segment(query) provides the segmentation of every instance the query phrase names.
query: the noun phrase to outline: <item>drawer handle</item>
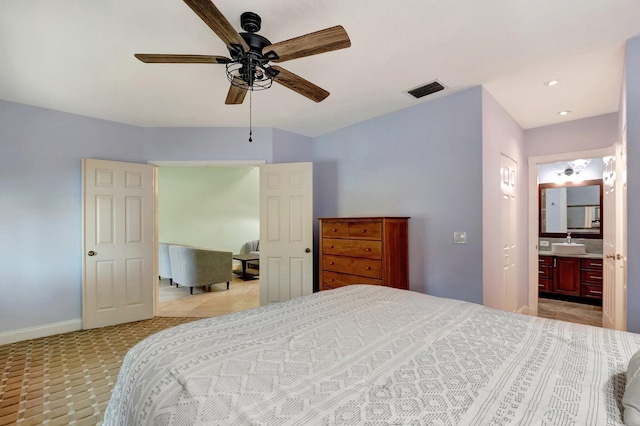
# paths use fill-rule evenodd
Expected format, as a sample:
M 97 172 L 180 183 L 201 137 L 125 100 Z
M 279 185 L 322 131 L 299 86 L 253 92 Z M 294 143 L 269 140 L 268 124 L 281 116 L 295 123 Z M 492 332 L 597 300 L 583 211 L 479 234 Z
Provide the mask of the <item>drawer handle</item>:
M 539 271 L 539 274 L 544 274 L 544 271 Z
M 330 278 L 329 281 L 332 282 L 335 280 L 332 278 Z
M 334 245 L 332 245 L 329 247 L 333 249 L 334 247 Z
M 365 270 L 371 270 L 371 267 L 366 267 Z
M 601 291 L 597 291 L 593 290 L 589 292 L 592 294 L 596 294 L 601 295 L 602 293 Z
M 601 267 L 602 265 L 602 263 L 591 263 L 590 266 Z
M 364 229 L 363 228 L 362 233 L 366 233 L 366 229 Z
M 589 278 L 596 279 L 602 279 L 602 276 L 592 276 Z
M 329 262 L 330 265 L 334 265 L 334 262 Z
M 365 251 L 370 252 L 371 250 L 371 248 L 366 248 Z
M 338 231 L 337 228 L 333 228 L 333 232 L 337 232 Z
M 539 288 L 544 287 L 544 285 L 543 284 L 539 284 Z

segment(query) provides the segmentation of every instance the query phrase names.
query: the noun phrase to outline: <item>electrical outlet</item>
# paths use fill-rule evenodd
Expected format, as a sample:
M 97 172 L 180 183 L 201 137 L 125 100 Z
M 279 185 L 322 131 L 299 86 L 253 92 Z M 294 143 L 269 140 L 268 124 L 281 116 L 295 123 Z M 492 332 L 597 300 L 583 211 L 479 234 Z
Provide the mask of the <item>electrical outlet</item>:
M 454 244 L 466 244 L 466 232 L 454 232 L 453 239 Z
M 543 247 L 549 247 L 549 241 L 541 240 L 540 242 L 540 246 Z

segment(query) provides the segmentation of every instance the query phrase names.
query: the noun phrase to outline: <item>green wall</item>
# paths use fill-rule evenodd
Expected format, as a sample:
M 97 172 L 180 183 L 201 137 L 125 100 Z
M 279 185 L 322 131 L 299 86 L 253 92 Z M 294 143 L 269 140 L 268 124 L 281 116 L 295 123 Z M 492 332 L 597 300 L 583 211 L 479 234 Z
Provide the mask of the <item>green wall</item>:
M 191 168 L 173 167 L 161 167 L 158 171 L 158 203 L 159 241 L 238 253 L 246 241 L 259 239 L 259 169 L 255 167 L 195 167 Z

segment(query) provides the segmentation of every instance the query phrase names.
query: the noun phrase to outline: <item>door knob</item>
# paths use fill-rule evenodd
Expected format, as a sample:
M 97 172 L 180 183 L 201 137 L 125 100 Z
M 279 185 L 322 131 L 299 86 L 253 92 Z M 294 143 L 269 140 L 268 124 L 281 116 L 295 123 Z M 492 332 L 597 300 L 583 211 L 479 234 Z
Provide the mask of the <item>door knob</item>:
M 311 249 L 310 251 L 310 248 L 306 248 L 305 251 L 305 253 L 310 253 Z
M 95 256 L 97 253 L 94 251 L 89 251 L 88 254 L 88 256 Z

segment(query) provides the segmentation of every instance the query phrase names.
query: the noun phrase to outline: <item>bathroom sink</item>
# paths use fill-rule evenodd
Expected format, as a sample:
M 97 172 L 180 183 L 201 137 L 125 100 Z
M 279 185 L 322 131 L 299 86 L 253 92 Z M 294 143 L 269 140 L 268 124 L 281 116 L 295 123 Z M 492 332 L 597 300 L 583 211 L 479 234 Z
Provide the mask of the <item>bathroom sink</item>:
M 560 254 L 585 254 L 586 252 L 584 244 L 572 243 L 552 243 L 552 252 Z

